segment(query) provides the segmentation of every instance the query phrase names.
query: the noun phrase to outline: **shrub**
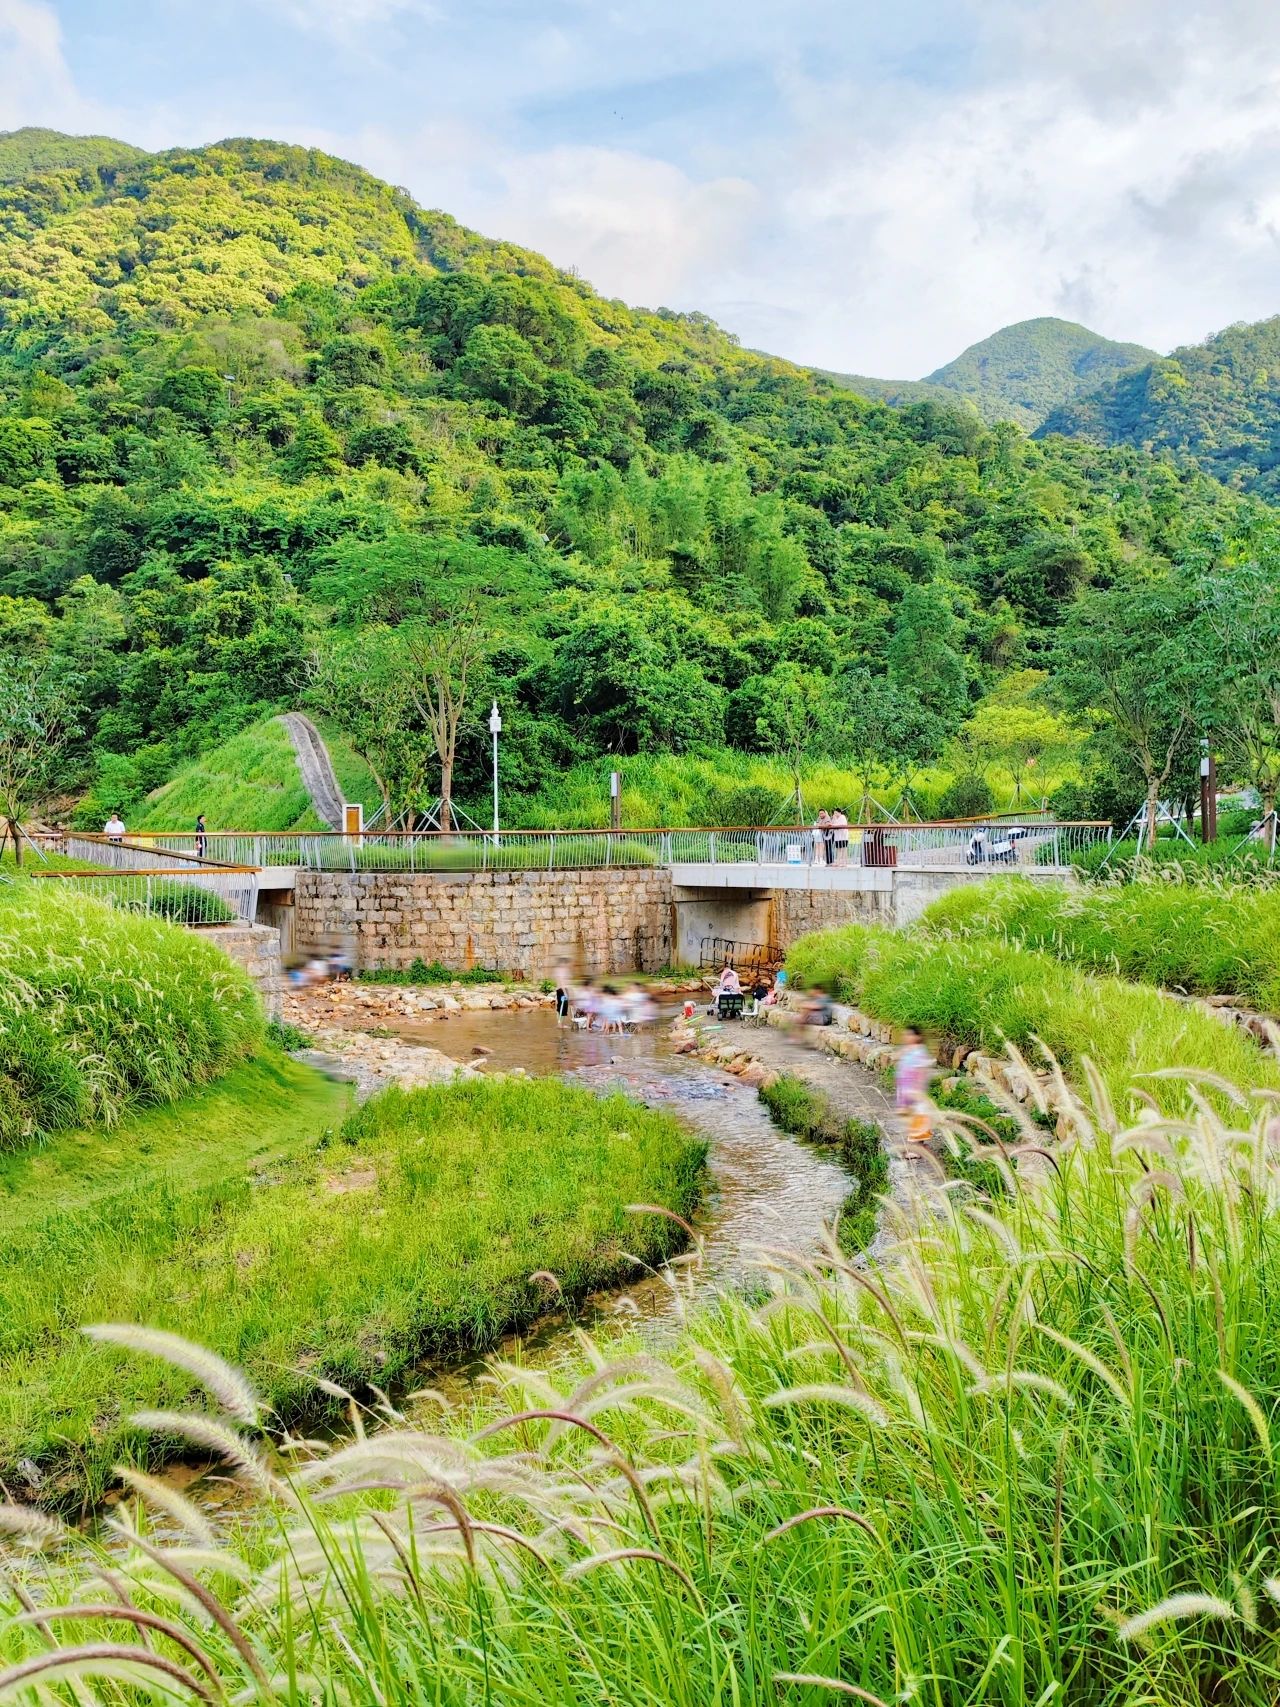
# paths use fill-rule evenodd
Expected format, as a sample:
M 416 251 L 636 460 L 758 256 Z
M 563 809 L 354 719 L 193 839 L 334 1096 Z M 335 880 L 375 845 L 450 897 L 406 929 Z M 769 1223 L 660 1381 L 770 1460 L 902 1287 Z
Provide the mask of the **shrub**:
M 248 976 L 211 943 L 190 932 L 45 884 L 31 883 L 0 891 L 0 1148 L 12 1148 L 60 1127 L 90 1123 L 112 1125 L 133 1104 L 172 1099 L 221 1072 L 261 1044 L 264 1023 L 260 1002 Z
M 495 969 L 473 967 L 460 971 L 448 969 L 437 959 L 428 964 L 419 955 L 407 968 L 365 969 L 356 974 L 358 981 L 413 986 L 433 986 L 457 983 L 471 985 L 501 982 L 503 974 Z
M 710 827 L 715 825 L 756 827 L 781 823 L 787 811 L 787 804 L 776 790 L 764 785 L 740 784 L 735 786 L 723 786 L 712 789 L 707 798 L 705 823 Z
M 922 928 L 937 934 L 1001 938 L 1095 971 L 1114 971 L 1127 978 L 1197 994 L 1238 994 L 1268 1012 L 1280 1012 L 1280 889 L 1205 883 L 1190 885 L 1149 877 L 1126 885 L 1102 885 L 1079 891 L 1041 885 L 1015 877 L 959 888 L 932 904 L 923 916 Z
M 967 819 L 985 816 L 993 811 L 995 803 L 993 793 L 985 778 L 975 775 L 957 777 L 938 796 L 936 810 L 941 819 Z
M 234 923 L 238 917 L 237 911 L 215 892 L 200 885 L 165 881 L 152 883 L 146 900 L 138 909 L 160 918 L 183 924 L 208 926 Z

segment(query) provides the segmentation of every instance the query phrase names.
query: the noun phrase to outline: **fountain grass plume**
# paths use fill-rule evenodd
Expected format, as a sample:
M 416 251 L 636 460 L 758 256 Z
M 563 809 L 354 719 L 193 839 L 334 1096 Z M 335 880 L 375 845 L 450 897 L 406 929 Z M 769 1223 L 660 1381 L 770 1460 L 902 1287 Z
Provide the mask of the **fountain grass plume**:
M 697 1314 L 666 1349 L 583 1346 L 583 1364 L 538 1373 L 554 1400 L 527 1404 L 524 1373 L 498 1367 L 480 1416 L 447 1421 L 434 1437 L 398 1424 L 284 1470 L 293 1503 L 268 1495 L 254 1524 L 233 1526 L 219 1546 L 251 1581 L 213 1613 L 179 1593 L 163 1607 L 213 1665 L 225 1694 L 250 1701 L 322 1699 L 542 1701 L 704 1707 L 708 1701 L 823 1698 L 1007 1707 L 1058 1697 L 1098 1707 L 1139 1699 L 1190 1707 L 1212 1700 L 1270 1707 L 1280 1666 L 1275 1473 L 1269 1450 L 1280 1380 L 1271 1306 L 1280 1282 L 1280 1149 L 1273 1106 L 1184 1098 L 1181 1113 L 1124 1122 L 1080 1092 L 1083 1116 L 1048 1168 L 987 1205 L 932 1193 L 884 1261 L 864 1269 L 839 1259 L 768 1258 L 763 1302 L 728 1293 Z M 62 1628 L 25 1621 L 0 1628 L 1 1688 L 20 1688 L 52 1654 L 69 1674 L 105 1644 L 146 1657 L 141 1631 L 86 1624 L 84 1645 L 61 1648 Z M 166 1552 L 138 1533 L 132 1578 L 157 1583 Z M 77 1604 L 76 1570 L 40 1582 L 41 1605 Z M 212 1556 L 199 1549 L 170 1559 L 214 1596 Z M 99 1561 L 79 1540 L 87 1575 Z

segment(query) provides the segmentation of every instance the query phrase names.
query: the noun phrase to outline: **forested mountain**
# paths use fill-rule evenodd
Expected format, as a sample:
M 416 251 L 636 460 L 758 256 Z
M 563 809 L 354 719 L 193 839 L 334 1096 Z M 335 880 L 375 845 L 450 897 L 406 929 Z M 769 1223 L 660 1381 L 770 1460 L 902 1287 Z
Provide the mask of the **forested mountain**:
M 398 802 L 433 793 L 439 773 L 418 697 L 425 645 L 465 621 L 482 637 L 457 756 L 460 788 L 483 786 L 488 694 L 502 693 L 507 782 L 532 790 L 550 770 L 602 751 L 793 748 L 805 739 L 838 744 L 877 717 L 887 751 L 936 752 L 997 676 L 1043 658 L 1079 589 L 1215 548 L 1241 524 L 1241 501 L 1204 476 L 1125 448 L 1027 440 L 1013 425 L 987 429 L 971 409 L 926 402 L 891 410 L 784 362 L 750 354 L 702 315 L 628 309 L 532 253 L 478 236 L 355 167 L 316 152 L 248 139 L 148 156 L 84 161 L 67 138 L 69 160 L 0 189 L 0 672 L 36 657 L 74 682 L 79 728 L 64 786 L 95 788 L 85 811 L 127 804 L 189 757 L 268 710 L 304 701 L 339 724 Z M 58 161 L 56 139 L 19 133 L 4 146 Z
M 897 404 L 915 401 L 968 401 L 988 424 L 1009 419 L 1029 430 L 1039 425 L 1050 411 L 1119 374 L 1152 360 L 1155 353 L 1139 345 L 1113 342 L 1077 324 L 1045 316 L 1013 324 L 974 345 L 921 381 L 899 382 L 870 379 L 863 376 L 832 376 L 863 394 Z
M 107 168 L 136 162 L 145 158 L 145 151 L 123 142 L 103 136 L 75 136 L 36 127 L 28 127 L 14 132 L 0 133 L 0 184 L 17 183 L 34 174 L 53 171 Z
M 1275 499 L 1280 493 L 1280 316 L 1252 324 L 1235 324 L 1197 346 L 1186 346 L 1119 377 L 1051 413 L 1036 435 L 1066 434 L 1104 444 L 1122 444 L 1192 456 L 1212 474 L 1231 485 Z

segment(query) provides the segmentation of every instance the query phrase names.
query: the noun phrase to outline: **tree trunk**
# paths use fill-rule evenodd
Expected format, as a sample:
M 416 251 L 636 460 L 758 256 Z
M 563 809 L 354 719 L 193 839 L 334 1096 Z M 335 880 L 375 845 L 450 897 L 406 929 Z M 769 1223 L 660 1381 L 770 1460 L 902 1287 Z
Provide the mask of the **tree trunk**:
M 1274 784 L 1269 788 L 1260 790 L 1266 828 L 1266 838 L 1269 858 L 1274 854 L 1276 846 L 1276 824 L 1275 815 L 1277 790 Z
M 1146 811 L 1146 842 L 1148 851 L 1153 853 L 1157 840 L 1157 815 L 1158 811 L 1160 782 L 1158 778 L 1153 777 L 1148 780 Z
M 443 833 L 453 829 L 451 804 L 453 763 L 451 758 L 442 761 L 441 772 L 441 793 L 440 828 Z
M 22 860 L 22 850 L 20 832 L 18 822 L 10 817 L 7 821 L 8 834 L 12 839 L 14 848 L 15 866 L 21 866 Z

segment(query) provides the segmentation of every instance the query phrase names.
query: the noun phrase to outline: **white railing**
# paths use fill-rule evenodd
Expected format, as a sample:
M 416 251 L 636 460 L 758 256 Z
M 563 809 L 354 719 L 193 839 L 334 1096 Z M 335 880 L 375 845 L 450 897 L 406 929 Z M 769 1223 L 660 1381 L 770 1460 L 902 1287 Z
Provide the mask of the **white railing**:
M 189 927 L 219 925 L 254 921 L 257 908 L 258 872 L 193 868 L 181 866 L 168 868 L 158 867 L 143 871 L 83 872 L 32 871 L 30 879 L 58 885 L 63 889 L 90 896 L 126 911 L 144 914 Z
M 1059 823 L 1037 818 L 1020 822 L 1001 819 L 956 823 L 852 825 L 825 834 L 812 827 L 749 827 L 621 830 L 477 831 L 260 833 L 212 831 L 198 841 L 193 832 L 136 835 L 120 846 L 99 837 L 76 837 L 68 847 L 94 863 L 133 867 L 162 855 L 202 862 L 192 868 L 289 866 L 315 871 L 459 872 L 651 867 L 687 864 L 832 867 L 863 866 L 881 867 L 1060 868 L 1093 842 L 1110 840 L 1112 827 L 1103 823 Z

